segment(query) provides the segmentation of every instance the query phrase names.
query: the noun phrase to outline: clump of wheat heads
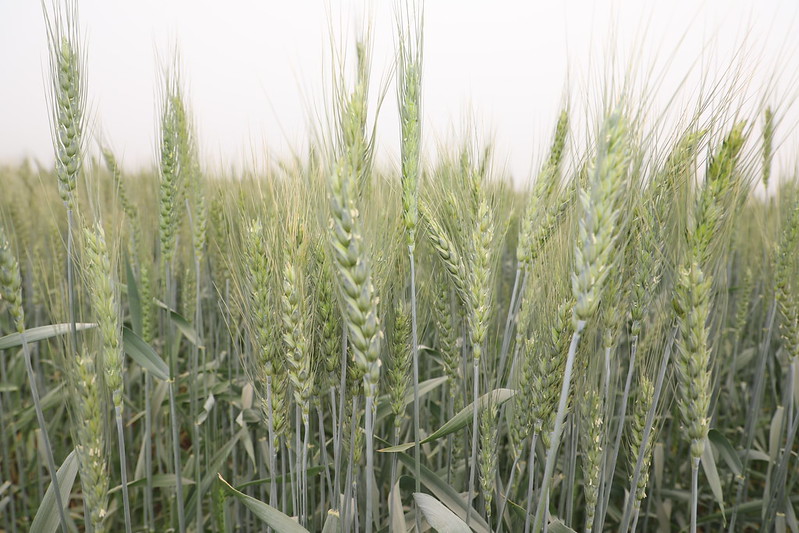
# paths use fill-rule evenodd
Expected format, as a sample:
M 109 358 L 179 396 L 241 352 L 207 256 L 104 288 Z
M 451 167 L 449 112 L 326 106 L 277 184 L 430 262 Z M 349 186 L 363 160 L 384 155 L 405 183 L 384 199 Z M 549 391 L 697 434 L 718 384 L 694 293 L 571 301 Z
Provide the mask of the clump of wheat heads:
M 313 391 L 315 370 L 311 360 L 311 318 L 308 303 L 306 274 L 302 267 L 308 259 L 304 228 L 297 224 L 294 228 L 290 228 L 288 237 L 289 245 L 285 251 L 282 272 L 281 317 L 283 328 L 283 340 L 286 350 L 286 367 L 301 425 L 304 429 L 304 441 L 300 436 L 301 429 L 299 422 L 295 428 L 297 452 L 298 492 L 300 496 L 301 523 L 304 523 L 307 512 L 307 452 L 310 435 L 310 404 Z
M 181 168 L 181 146 L 185 146 L 187 133 L 179 97 L 179 77 L 175 71 L 167 71 L 164 92 L 162 96 L 159 148 L 160 163 L 159 212 L 159 229 L 161 260 L 164 278 L 164 293 L 167 306 L 173 305 L 173 262 L 176 252 L 181 210 L 179 203 L 182 172 L 186 170 Z M 175 396 L 176 380 L 179 375 L 177 367 L 178 358 L 174 351 L 170 351 L 169 356 L 170 378 L 168 383 L 172 437 L 173 466 L 176 477 L 175 483 L 177 504 L 178 530 L 182 533 L 186 531 L 180 446 L 180 426 Z M 172 338 L 170 320 L 165 323 L 167 345 L 170 345 Z
M 771 107 L 767 107 L 764 113 L 763 130 L 762 137 L 763 135 L 762 149 L 763 161 L 762 178 L 764 189 L 768 188 L 771 173 L 773 153 L 774 121 L 774 115 Z
M 111 394 L 114 407 L 120 410 L 123 408 L 123 385 L 124 363 L 120 340 L 121 328 L 119 320 L 118 299 L 112 284 L 113 274 L 104 231 L 101 225 L 96 224 L 94 228 L 84 230 L 85 255 L 90 302 L 98 323 L 102 348 L 102 355 L 106 384 Z
M 420 467 L 421 463 L 420 436 L 418 335 L 416 295 L 416 263 L 415 252 L 418 221 L 418 197 L 421 168 L 421 119 L 423 29 L 423 6 L 412 3 L 403 7 L 398 7 L 397 23 L 398 27 L 398 56 L 397 60 L 398 76 L 398 97 L 401 137 L 401 170 L 403 215 L 410 268 L 410 289 L 411 349 L 414 401 L 413 405 L 415 470 L 416 492 L 420 492 Z M 421 524 L 417 513 L 416 528 L 420 528 Z
M 263 224 L 259 218 L 247 224 L 244 242 L 244 249 L 242 265 L 244 269 L 244 278 L 242 292 L 246 302 L 248 329 L 252 337 L 253 349 L 247 362 L 255 390 L 259 397 L 262 415 L 267 426 L 270 463 L 270 502 L 274 507 L 277 503 L 277 489 L 276 478 L 278 473 L 276 460 L 279 438 L 283 433 L 286 423 L 287 403 L 285 399 L 286 383 L 286 373 L 284 361 L 280 358 L 279 329 L 277 325 L 280 319 L 276 311 L 277 303 L 271 280 L 276 267 L 267 250 L 268 241 L 264 234 Z
M 22 335 L 23 343 L 23 355 L 25 359 L 26 370 L 39 426 L 42 433 L 42 438 L 48 466 L 51 476 L 53 488 L 56 495 L 56 501 L 62 530 L 66 531 L 67 526 L 66 517 L 57 477 L 54 457 L 39 395 L 37 383 L 32 363 L 30 349 L 25 337 L 25 315 L 22 303 L 22 281 L 17 260 L 6 237 L 2 226 L 0 224 L 0 301 L 4 301 L 8 304 L 17 332 Z
M 574 331 L 565 367 L 559 402 L 546 461 L 544 475 L 541 482 L 542 492 L 539 498 L 533 530 L 537 533 L 543 524 L 548 499 L 546 495 L 553 473 L 569 396 L 573 366 L 580 337 L 587 321 L 594 315 L 602 295 L 606 278 L 613 264 L 613 254 L 622 223 L 619 206 L 619 197 L 630 163 L 630 137 L 629 126 L 621 110 L 617 109 L 608 116 L 602 128 L 596 162 L 591 173 L 589 189 L 581 191 L 580 197 L 583 211 L 579 226 L 572 278 L 572 291 L 574 299 L 573 316 Z
M 50 48 L 51 88 L 53 102 L 52 111 L 53 139 L 56 156 L 56 171 L 59 193 L 68 210 L 75 208 L 75 191 L 82 164 L 84 117 L 86 90 L 82 74 L 84 60 L 80 46 L 77 23 L 77 3 L 69 0 L 62 9 L 55 8 L 51 14 L 45 9 L 46 26 Z
M 377 313 L 377 298 L 371 278 L 370 264 L 361 237 L 360 220 L 353 196 L 354 169 L 343 160 L 339 160 L 330 172 L 330 192 L 329 199 L 331 215 L 329 237 L 331 254 L 336 272 L 336 277 L 340 300 L 355 363 L 361 369 L 366 396 L 367 490 L 367 504 L 370 508 L 372 494 L 370 490 L 373 477 L 373 463 L 371 412 L 380 376 L 380 346 L 382 334 Z M 371 531 L 372 518 L 367 511 L 366 530 Z
M 588 385 L 580 404 L 580 415 L 582 419 L 580 438 L 582 453 L 584 484 L 585 508 L 585 531 L 589 533 L 592 531 L 595 513 L 598 501 L 603 449 L 602 436 L 604 420 L 602 412 L 603 408 L 603 401 L 595 387 Z
M 777 253 L 775 268 L 775 297 L 782 319 L 780 323 L 780 331 L 791 362 L 799 355 L 799 308 L 794 297 L 796 286 L 794 274 L 796 267 L 796 257 L 794 251 L 799 243 L 799 196 L 798 196 L 784 225 Z
M 179 224 L 179 193 L 180 189 L 179 176 L 180 150 L 181 141 L 180 136 L 179 110 L 176 106 L 177 80 L 170 75 L 167 80 L 161 111 L 160 146 L 160 190 L 159 231 L 162 261 L 165 266 L 171 263 L 175 253 L 176 240 Z
M 22 279 L 20 274 L 19 265 L 2 226 L 0 226 L 0 299 L 6 302 L 9 308 L 17 332 L 22 333 L 25 328 L 25 318 L 24 309 L 22 303 Z
M 108 513 L 108 495 L 110 481 L 108 471 L 106 424 L 107 405 L 103 371 L 102 350 L 98 350 L 89 343 L 82 343 L 78 352 L 69 366 L 69 383 L 71 391 L 72 422 L 82 488 L 85 506 L 92 530 L 101 533 L 107 530 L 108 525 L 105 521 Z
M 527 201 L 527 206 L 520 224 L 516 251 L 517 263 L 516 272 L 511 293 L 503 340 L 501 348 L 498 378 L 503 379 L 506 358 L 510 345 L 512 329 L 518 318 L 519 309 L 522 307 L 531 268 L 554 230 L 559 218 L 556 210 L 563 203 L 554 197 L 560 181 L 560 171 L 564 154 L 568 131 L 569 119 L 568 110 L 563 109 L 558 117 L 549 156 L 542 167 Z
M 56 172 L 59 194 L 67 212 L 67 250 L 66 259 L 67 271 L 68 311 L 71 327 L 70 348 L 77 357 L 77 352 L 73 262 L 73 211 L 75 207 L 75 192 L 83 161 L 86 95 L 86 88 L 83 76 L 85 69 L 85 60 L 80 44 L 77 16 L 77 2 L 69 1 L 62 6 L 51 6 L 50 10 L 43 4 L 49 50 L 51 87 L 50 92 L 51 130 L 56 162 Z M 60 514 L 62 531 L 67 529 L 60 492 L 56 490 L 55 495 Z M 55 488 L 57 484 L 55 473 L 51 468 Z
M 44 11 L 49 46 L 51 91 L 51 131 L 56 159 L 56 171 L 59 193 L 67 212 L 67 252 L 66 256 L 67 270 L 68 313 L 71 326 L 70 346 L 73 353 L 77 355 L 76 324 L 76 306 L 74 285 L 73 242 L 73 213 L 77 208 L 75 193 L 83 162 L 86 95 L 86 89 L 83 77 L 85 62 L 80 44 L 77 16 L 77 3 L 69 0 L 65 5 L 52 8 L 52 14 L 45 6 Z
M 467 287 L 468 281 L 468 276 L 466 266 L 463 258 L 448 235 L 446 231 L 438 221 L 432 216 L 426 216 L 429 239 L 432 246 L 444 267 L 450 281 L 454 287 L 459 300 L 465 305 L 468 301 L 469 296 Z
M 118 439 L 125 525 L 126 532 L 131 533 L 131 520 L 127 481 L 127 467 L 125 451 L 124 431 L 122 415 L 123 411 L 124 375 L 124 357 L 121 341 L 121 327 L 119 319 L 119 299 L 112 284 L 113 274 L 104 231 L 100 224 L 96 224 L 94 230 L 84 229 L 84 238 L 87 267 L 87 284 L 92 308 L 96 317 L 101 338 L 102 354 L 100 358 L 103 364 L 105 384 L 111 395 L 114 408 Z
M 641 503 L 646 496 L 646 488 L 648 484 L 651 457 L 654 439 L 652 430 L 644 441 L 646 418 L 654 397 L 654 385 L 649 377 L 642 371 L 639 376 L 637 395 L 633 410 L 631 423 L 629 429 L 629 440 L 628 451 L 630 460 L 629 469 L 631 473 L 635 471 L 639 450 L 643 449 L 643 464 L 635 487 L 630 487 L 634 501 L 633 508 L 634 513 L 632 530 L 635 532 Z
M 391 409 L 394 419 L 395 443 L 398 443 L 398 435 L 402 425 L 405 411 L 405 397 L 410 380 L 411 354 L 410 340 L 411 336 L 410 311 L 407 304 L 400 302 L 395 307 L 393 315 L 393 327 L 391 327 L 389 368 L 387 370 L 387 385 Z
M 336 132 L 339 142 L 336 153 L 327 172 L 329 219 L 328 243 L 336 277 L 338 298 L 346 326 L 348 343 L 352 352 L 355 374 L 361 376 L 365 398 L 366 496 L 365 531 L 371 533 L 373 528 L 374 470 L 374 404 L 381 372 L 380 349 L 382 337 L 378 315 L 378 299 L 372 276 L 372 264 L 363 239 L 362 221 L 358 206 L 359 193 L 371 186 L 373 142 L 367 131 L 371 35 L 356 41 L 356 77 L 352 91 L 347 91 L 343 74 L 339 78 L 337 99 L 335 105 L 339 128 Z M 357 418 L 357 413 L 353 412 L 353 419 Z
M 678 364 L 678 383 L 680 391 L 678 406 L 689 437 L 692 468 L 691 531 L 696 531 L 697 480 L 699 464 L 702 457 L 709 428 L 709 413 L 711 380 L 709 330 L 712 277 L 705 272 L 711 268 L 719 233 L 723 227 L 725 216 L 731 208 L 730 198 L 734 191 L 736 165 L 745 138 L 743 133 L 744 123 L 740 122 L 733 127 L 709 163 L 705 182 L 696 205 L 694 223 L 689 227 L 687 264 L 680 270 L 675 291 L 674 304 L 678 319 L 679 333 L 677 344 L 679 353 Z
M 491 528 L 492 510 L 492 504 L 496 487 L 498 460 L 498 455 L 496 450 L 497 438 L 499 428 L 497 403 L 491 394 L 487 407 L 485 405 L 480 414 L 480 424 L 479 428 L 480 436 L 479 466 L 480 472 L 480 489 L 483 497 L 488 524 Z M 501 521 L 501 516 L 496 517 Z
M 491 318 L 493 281 L 494 271 L 493 265 L 495 224 L 494 217 L 494 209 L 485 186 L 486 177 L 484 167 L 481 165 L 476 168 L 467 165 L 463 170 L 465 179 L 470 186 L 475 211 L 469 241 L 470 250 L 467 277 L 467 315 L 468 335 L 472 350 L 472 401 L 473 409 L 470 472 L 467 501 L 471 501 L 475 475 L 478 468 L 479 429 L 478 410 L 478 400 L 480 396 L 480 368 Z M 471 514 L 471 505 L 467 514 L 467 524 Z M 488 475 L 490 472 L 481 472 L 481 475 Z
M 560 170 L 565 150 L 569 124 L 568 110 L 564 109 L 560 114 L 557 121 L 549 156 L 542 167 L 536 180 L 528 201 L 524 216 L 520 223 L 519 236 L 517 248 L 517 259 L 522 270 L 527 271 L 540 251 L 539 243 L 540 239 L 539 235 L 549 224 L 548 218 L 544 214 L 552 203 L 550 199 L 556 191 L 560 178 Z

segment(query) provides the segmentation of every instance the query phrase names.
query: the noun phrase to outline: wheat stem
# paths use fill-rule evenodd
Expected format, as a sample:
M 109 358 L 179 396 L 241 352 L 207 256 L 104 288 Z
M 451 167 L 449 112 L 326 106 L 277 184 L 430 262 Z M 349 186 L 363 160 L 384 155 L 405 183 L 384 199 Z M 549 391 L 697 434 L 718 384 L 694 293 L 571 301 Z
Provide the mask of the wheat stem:
M 531 440 L 528 458 L 528 480 L 525 510 L 525 521 L 524 532 L 529 533 L 531 524 L 531 519 L 533 515 L 531 512 L 533 501 L 535 470 L 535 449 L 537 441 L 538 433 L 535 431 L 532 435 Z
M 374 398 L 372 394 L 367 394 L 365 406 L 365 428 L 367 436 L 366 443 L 366 459 L 367 463 L 366 474 L 366 504 L 365 527 L 366 533 L 372 533 L 374 519 L 373 512 L 373 504 L 374 498 L 378 496 L 375 492 L 374 481 L 374 462 L 373 439 L 368 437 L 374 433 L 373 422 L 374 415 L 373 408 Z
M 657 378 L 651 405 L 647 413 L 640 447 L 637 453 L 637 458 L 630 485 L 632 487 L 637 487 L 641 476 L 646 452 L 646 445 L 649 440 L 654 425 L 654 421 L 660 396 L 671 355 L 671 351 L 677 334 L 677 326 L 674 326 L 671 330 L 662 359 Z M 629 497 L 626 502 L 620 530 L 621 533 L 628 533 L 632 517 L 635 498 Z
M 575 330 L 572 337 L 566 362 L 563 381 L 553 430 L 551 434 L 550 446 L 547 453 L 544 474 L 540 484 L 541 490 L 532 529 L 534 533 L 541 530 L 547 511 L 545 507 L 548 501 L 549 487 L 554 471 L 557 454 L 566 413 L 575 358 L 582 332 L 585 326 L 585 322 L 580 320 L 575 323 Z
M 23 330 L 19 332 L 22 334 L 22 346 L 26 370 L 36 413 L 37 421 L 40 428 L 48 467 L 51 477 L 51 482 L 56 498 L 56 505 L 58 509 L 60 523 L 62 532 L 66 533 L 67 529 L 67 523 L 63 499 L 60 493 L 59 483 L 56 475 L 57 471 L 55 464 L 52 448 L 42 408 L 31 360 L 30 348 Z
M 131 533 L 132 527 L 130 505 L 129 500 L 127 474 L 127 463 L 125 451 L 125 444 L 123 428 L 122 411 L 121 407 L 115 407 L 115 415 L 117 431 L 119 451 L 120 461 L 121 483 L 123 496 L 123 502 L 125 525 L 125 529 L 126 533 Z
M 697 457 L 692 458 L 691 471 L 691 499 L 690 504 L 691 508 L 690 515 L 690 533 L 696 533 L 697 529 L 697 508 L 698 486 L 698 476 L 700 460 L 702 458 Z
M 419 364 L 416 295 L 415 259 L 414 254 L 413 247 L 409 247 L 411 304 L 411 345 L 413 365 L 413 383 L 414 405 L 413 411 L 414 423 L 414 444 L 415 490 L 417 493 L 421 491 L 420 478 L 421 480 L 421 456 L 420 435 L 421 431 L 420 416 L 419 383 Z M 417 529 L 420 529 L 420 517 L 417 515 Z
M 145 372 L 145 381 L 144 385 L 145 393 L 144 433 L 142 446 L 144 447 L 144 461 L 146 473 L 145 489 L 144 494 L 144 509 L 145 519 L 144 521 L 148 531 L 155 532 L 155 522 L 153 492 L 152 444 L 152 415 L 151 398 L 153 385 L 152 384 L 152 377 L 149 372 Z
M 603 478 L 606 480 L 604 485 L 595 527 L 597 531 L 602 531 L 609 501 L 612 487 L 613 478 L 620 448 L 626 414 L 626 410 L 634 372 L 638 343 L 638 337 L 634 336 L 631 340 L 631 349 L 628 370 L 621 402 L 617 411 L 617 429 L 612 450 L 609 456 L 610 462 L 603 474 Z
M 25 333 L 25 324 L 24 309 L 22 303 L 22 281 L 18 261 L 12 252 L 2 227 L 0 227 L 0 301 L 7 301 L 11 307 L 11 314 L 14 319 L 17 332 L 21 335 L 23 356 L 28 380 L 37 420 L 41 433 L 47 463 L 55 496 L 56 504 L 62 531 L 66 533 L 67 524 L 65 511 L 57 477 L 54 456 L 40 398 L 29 345 Z M 4 433 L 3 442 L 4 474 L 9 466 Z M 15 512 L 12 501 L 12 515 Z M 7 379 L 3 370 L 3 380 Z
M 522 269 L 521 265 L 517 267 L 512 288 L 510 301 L 508 307 L 508 311 L 503 335 L 503 339 L 499 359 L 499 365 L 496 379 L 497 383 L 501 383 L 504 372 L 508 350 L 510 346 L 511 336 L 513 324 L 516 318 L 517 301 L 520 297 L 521 291 L 519 285 L 521 277 Z M 527 273 L 525 269 L 525 279 Z
M 469 462 L 469 471 L 468 494 L 466 502 L 467 506 L 467 511 L 466 524 L 470 526 L 471 516 L 474 511 L 472 503 L 472 499 L 474 494 L 474 486 L 477 467 L 478 445 L 478 436 L 479 432 L 478 421 L 478 405 L 480 377 L 479 368 L 479 359 L 475 358 L 473 365 L 473 402 L 471 448 L 471 454 Z

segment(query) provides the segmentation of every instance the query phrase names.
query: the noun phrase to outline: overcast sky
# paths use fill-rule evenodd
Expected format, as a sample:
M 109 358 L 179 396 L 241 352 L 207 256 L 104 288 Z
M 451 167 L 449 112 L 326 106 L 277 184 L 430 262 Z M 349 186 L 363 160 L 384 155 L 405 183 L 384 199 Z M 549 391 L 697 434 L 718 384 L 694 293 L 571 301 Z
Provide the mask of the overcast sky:
M 701 71 L 728 67 L 734 53 L 744 47 L 751 67 L 749 86 L 756 99 L 775 77 L 774 98 L 793 98 L 799 65 L 797 39 L 799 4 L 796 0 L 732 0 L 608 1 L 428 0 L 425 7 L 424 134 L 428 148 L 452 138 L 469 115 L 486 135 L 495 138 L 498 160 L 521 179 L 546 146 L 554 120 L 568 90 L 573 101 L 595 93 L 614 49 L 617 61 L 626 64 L 636 53 L 639 69 L 670 64 L 661 84 L 664 98 L 701 59 Z M 375 36 L 373 75 L 375 88 L 388 76 L 395 46 L 392 1 L 305 0 L 281 1 L 264 0 L 79 0 L 80 27 L 86 42 L 88 92 L 94 133 L 101 131 L 128 168 L 152 165 L 155 160 L 156 105 L 159 73 L 177 44 L 199 129 L 203 156 L 211 167 L 223 168 L 282 155 L 306 142 L 310 116 L 323 113 L 330 61 L 330 28 L 337 34 L 337 45 L 350 42 L 365 13 L 371 13 Z M 36 0 L 0 0 L 0 161 L 14 161 L 28 155 L 48 164 L 52 161 L 46 94 L 47 50 L 41 6 Z M 396 106 L 392 87 L 380 115 L 379 148 L 383 161 L 391 161 L 397 154 Z

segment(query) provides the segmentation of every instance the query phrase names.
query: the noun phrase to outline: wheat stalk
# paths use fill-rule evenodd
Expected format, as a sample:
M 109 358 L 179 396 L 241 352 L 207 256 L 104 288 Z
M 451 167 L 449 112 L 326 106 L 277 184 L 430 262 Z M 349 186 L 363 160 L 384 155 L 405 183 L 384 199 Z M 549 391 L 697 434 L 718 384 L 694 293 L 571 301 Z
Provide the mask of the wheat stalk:
M 564 377 L 541 485 L 543 491 L 540 495 L 532 531 L 537 533 L 543 524 L 548 498 L 549 484 L 552 477 L 570 390 L 572 371 L 579 341 L 586 323 L 594 314 L 599 304 L 606 279 L 612 264 L 612 255 L 621 224 L 619 206 L 620 185 L 624 182 L 630 161 L 630 143 L 628 127 L 622 114 L 618 109 L 610 115 L 603 126 L 601 141 L 591 179 L 590 189 L 581 191 L 580 195 L 583 211 L 579 227 L 572 278 L 572 293 L 574 298 L 573 319 L 574 330 L 564 370 Z
M 112 285 L 113 274 L 104 231 L 100 224 L 96 224 L 94 230 L 84 229 L 84 239 L 87 264 L 87 274 L 91 305 L 97 318 L 102 344 L 102 356 L 105 384 L 111 395 L 117 427 L 125 525 L 126 532 L 131 533 L 131 517 L 127 481 L 127 468 L 122 415 L 123 411 L 124 377 L 124 356 L 121 343 L 121 329 L 119 318 L 118 298 Z
M 63 501 L 61 497 L 53 452 L 38 390 L 37 383 L 31 359 L 30 349 L 25 338 L 25 315 L 22 303 L 22 281 L 18 263 L 6 237 L 2 226 L 0 226 L 0 301 L 4 301 L 8 304 L 17 332 L 23 337 L 23 353 L 27 375 L 39 427 L 41 431 L 48 468 L 50 472 L 52 485 L 56 495 L 56 502 L 62 531 L 66 532 L 67 524 Z
M 602 412 L 603 408 L 602 399 L 597 391 L 589 388 L 586 392 L 580 404 L 582 421 L 585 426 L 580 434 L 582 449 L 585 504 L 586 513 L 585 520 L 585 531 L 589 533 L 592 531 L 599 494 L 600 476 L 601 472 L 603 448 L 602 443 L 602 437 L 604 421 Z

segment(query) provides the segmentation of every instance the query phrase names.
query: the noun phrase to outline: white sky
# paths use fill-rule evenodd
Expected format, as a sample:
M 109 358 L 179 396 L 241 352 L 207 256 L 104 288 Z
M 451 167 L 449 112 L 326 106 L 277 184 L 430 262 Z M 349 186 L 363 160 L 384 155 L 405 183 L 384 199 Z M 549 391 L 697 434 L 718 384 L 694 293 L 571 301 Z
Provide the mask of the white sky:
M 793 98 L 799 73 L 798 19 L 799 5 L 795 0 L 727 0 L 613 1 L 427 0 L 425 8 L 424 134 L 428 148 L 453 137 L 468 116 L 496 140 L 496 154 L 513 174 L 524 179 L 547 143 L 568 86 L 572 101 L 597 97 L 614 41 L 619 62 L 626 64 L 633 52 L 640 54 L 637 64 L 645 68 L 672 60 L 661 91 L 665 99 L 700 57 L 705 59 L 705 71 L 728 65 L 733 52 L 746 45 L 753 98 L 762 99 L 768 80 L 777 76 L 774 98 Z M 323 112 L 330 53 L 329 27 L 339 35 L 337 46 L 350 43 L 365 10 L 372 14 L 375 34 L 373 88 L 388 75 L 394 47 L 393 1 L 286 0 L 79 0 L 80 24 L 86 43 L 89 100 L 95 133 L 101 131 L 128 168 L 152 165 L 155 160 L 156 105 L 159 72 L 177 43 L 197 120 L 204 159 L 215 168 L 227 168 L 286 154 L 290 147 L 303 147 L 311 114 Z M 33 0 L 0 0 L 0 159 L 9 163 L 28 155 L 50 165 L 52 160 L 46 98 L 47 48 L 40 2 Z M 379 151 L 383 160 L 396 158 L 398 137 L 393 86 L 382 109 L 379 125 Z M 793 164 L 793 149 L 785 144 L 781 149 Z

